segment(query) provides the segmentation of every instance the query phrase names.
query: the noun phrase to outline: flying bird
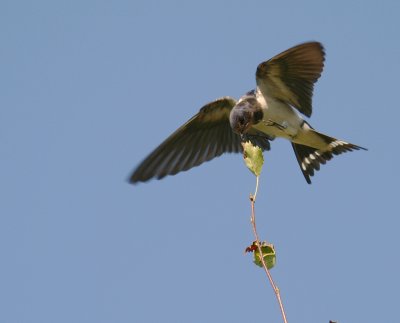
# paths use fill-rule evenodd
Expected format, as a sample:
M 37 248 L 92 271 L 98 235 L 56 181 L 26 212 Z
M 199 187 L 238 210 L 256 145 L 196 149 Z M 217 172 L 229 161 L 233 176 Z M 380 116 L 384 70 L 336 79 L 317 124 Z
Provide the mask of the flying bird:
M 334 156 L 349 151 L 366 149 L 348 142 L 331 137 L 314 130 L 308 122 L 302 118 L 301 114 L 310 117 L 312 113 L 312 99 L 314 84 L 319 78 L 324 66 L 325 54 L 323 46 L 318 42 L 308 42 L 293 47 L 258 65 L 256 72 L 256 88 L 248 92 L 237 101 L 231 97 L 222 97 L 203 106 L 200 111 L 172 134 L 147 157 L 139 165 L 133 172 L 129 180 L 132 183 L 145 182 L 153 178 L 161 179 L 168 175 L 173 175 L 190 169 L 225 153 L 242 153 L 242 141 L 250 141 L 264 150 L 270 150 L 270 141 L 277 137 L 285 138 L 291 142 L 298 163 L 306 181 L 311 185 L 311 176 L 324 164 Z

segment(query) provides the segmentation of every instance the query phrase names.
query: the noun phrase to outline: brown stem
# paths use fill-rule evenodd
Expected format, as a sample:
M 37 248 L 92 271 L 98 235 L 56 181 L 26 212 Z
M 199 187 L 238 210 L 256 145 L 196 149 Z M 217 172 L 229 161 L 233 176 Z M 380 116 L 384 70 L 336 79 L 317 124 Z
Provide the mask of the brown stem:
M 255 206 L 254 208 L 255 200 L 255 194 L 254 196 L 250 195 L 251 207 L 251 221 L 256 244 L 260 255 L 262 264 L 265 272 L 274 291 L 278 302 L 280 307 L 280 309 L 284 323 L 288 323 L 287 322 L 286 316 L 283 304 L 280 295 L 280 293 L 279 289 L 274 282 L 274 281 L 268 269 L 264 259 L 260 242 L 258 235 L 256 226 L 255 213 Z M 257 178 L 257 188 L 258 186 L 258 176 Z

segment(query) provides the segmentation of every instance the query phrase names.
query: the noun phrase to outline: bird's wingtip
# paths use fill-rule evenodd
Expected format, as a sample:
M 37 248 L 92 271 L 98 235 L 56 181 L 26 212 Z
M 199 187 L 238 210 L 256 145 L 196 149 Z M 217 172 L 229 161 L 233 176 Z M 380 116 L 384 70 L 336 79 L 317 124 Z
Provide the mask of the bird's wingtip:
M 127 179 L 126 177 L 126 182 L 129 184 L 133 185 L 137 185 L 139 182 L 139 180 L 135 178 L 134 174 L 132 175 L 130 175 Z

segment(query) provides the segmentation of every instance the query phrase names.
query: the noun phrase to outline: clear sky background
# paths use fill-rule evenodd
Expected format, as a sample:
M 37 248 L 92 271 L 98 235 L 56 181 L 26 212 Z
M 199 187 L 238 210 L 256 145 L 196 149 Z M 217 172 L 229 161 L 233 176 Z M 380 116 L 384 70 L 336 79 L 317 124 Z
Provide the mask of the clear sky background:
M 324 44 L 327 53 L 324 73 L 315 88 L 311 124 L 322 132 L 369 148 L 368 152 L 361 151 L 338 156 L 319 171 L 310 186 L 305 183 L 289 142 L 275 139 L 265 161 L 256 208 L 260 237 L 274 243 L 279 257 L 272 273 L 280 289 L 290 322 L 398 322 L 400 260 L 399 255 L 399 149 L 400 1 L 394 1 L 17 1 L 2 0 L 0 10 L 0 323 L 230 322 L 281 322 L 278 305 L 262 270 L 251 263 L 251 256 L 243 253 L 253 239 L 249 218 L 250 210 L 248 196 L 254 189 L 255 179 L 245 167 L 241 155 L 226 155 L 185 173 L 133 187 L 125 181 L 132 170 L 156 146 L 208 102 L 226 94 L 237 98 L 255 86 L 255 71 L 257 64 L 298 43 L 316 39 Z

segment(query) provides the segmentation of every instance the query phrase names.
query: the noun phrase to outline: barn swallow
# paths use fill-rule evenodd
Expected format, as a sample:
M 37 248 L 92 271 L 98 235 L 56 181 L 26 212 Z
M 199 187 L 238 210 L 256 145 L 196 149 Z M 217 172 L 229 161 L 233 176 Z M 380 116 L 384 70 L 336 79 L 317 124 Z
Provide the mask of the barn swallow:
M 298 163 L 307 183 L 311 184 L 311 176 L 320 169 L 320 165 L 324 164 L 334 156 L 349 151 L 366 149 L 348 142 L 331 137 L 314 130 L 308 122 L 304 120 L 300 114 L 310 117 L 312 113 L 312 99 L 314 84 L 319 78 L 324 66 L 325 54 L 323 46 L 317 42 L 308 42 L 293 47 L 258 65 L 256 72 L 256 89 L 248 92 L 237 101 L 230 97 L 222 97 L 203 106 L 200 111 L 172 134 L 147 157 L 141 163 L 134 171 L 129 179 L 131 183 L 145 182 L 153 178 L 160 179 L 168 175 L 174 175 L 179 172 L 188 170 L 225 153 L 237 153 L 242 152 L 241 142 L 249 140 L 264 150 L 270 150 L 270 141 L 277 137 L 285 138 L 291 142 Z

